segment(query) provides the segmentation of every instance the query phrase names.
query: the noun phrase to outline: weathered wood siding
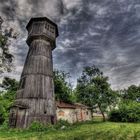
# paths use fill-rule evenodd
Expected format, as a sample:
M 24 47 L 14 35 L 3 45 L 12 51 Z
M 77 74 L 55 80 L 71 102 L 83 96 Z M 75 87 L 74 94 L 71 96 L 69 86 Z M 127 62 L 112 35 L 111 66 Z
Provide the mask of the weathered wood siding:
M 29 36 L 27 40 L 27 41 L 30 40 L 28 44 L 29 46 L 29 50 L 24 66 L 20 81 L 20 86 L 18 92 L 17 90 L 16 100 L 14 104 L 14 110 L 12 107 L 11 111 L 12 113 L 12 111 L 16 113 L 16 123 L 15 127 L 18 127 L 23 128 L 27 127 L 34 121 L 39 121 L 46 124 L 49 123 L 55 123 L 56 119 L 56 114 L 55 99 L 54 94 L 53 73 L 52 52 L 52 50 L 54 47 L 52 42 L 55 42 L 56 33 L 54 25 L 48 25 L 51 23 L 47 23 L 49 22 L 42 20 L 44 21 L 36 21 L 31 24 L 28 28 Z M 50 29 L 51 26 L 51 31 Z M 42 37 L 43 34 L 43 39 Z M 11 119 L 12 121 L 12 116 Z

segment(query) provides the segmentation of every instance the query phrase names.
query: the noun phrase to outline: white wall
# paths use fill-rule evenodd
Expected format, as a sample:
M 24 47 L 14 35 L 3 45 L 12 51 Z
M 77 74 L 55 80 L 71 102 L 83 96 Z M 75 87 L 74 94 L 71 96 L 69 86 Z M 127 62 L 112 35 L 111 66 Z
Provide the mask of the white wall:
M 63 108 L 57 108 L 56 115 L 57 113 L 57 120 L 63 119 L 61 120 L 66 120 L 70 123 L 74 123 L 76 120 L 75 109 Z M 63 112 L 65 113 L 60 113 Z
M 78 109 L 64 108 L 57 108 L 56 112 L 57 116 L 57 120 L 63 119 L 61 120 L 66 120 L 70 123 L 75 123 L 73 122 L 82 121 L 91 120 L 92 119 L 91 112 L 90 110 L 86 109 L 76 108 Z

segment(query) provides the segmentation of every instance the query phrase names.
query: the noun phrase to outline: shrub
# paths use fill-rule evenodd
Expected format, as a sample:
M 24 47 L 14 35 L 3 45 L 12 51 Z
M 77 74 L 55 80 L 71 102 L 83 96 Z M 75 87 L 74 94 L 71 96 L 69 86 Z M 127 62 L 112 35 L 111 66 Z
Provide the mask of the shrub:
M 66 129 L 70 128 L 71 125 L 68 121 L 64 120 L 63 120 L 59 119 L 61 120 L 57 121 L 56 125 L 53 126 L 57 129 Z
M 64 120 L 60 120 L 54 125 L 48 123 L 47 125 L 41 123 L 37 121 L 31 122 L 33 123 L 29 126 L 28 130 L 35 131 L 45 131 L 52 130 L 61 129 L 65 130 L 70 128 L 71 124 L 69 123 L 67 123 L 69 122 Z
M 29 130 L 34 131 L 43 131 L 47 129 L 47 126 L 37 121 L 34 121 L 34 123 L 33 121 L 29 127 Z
M 2 125 L 5 119 L 4 118 L 2 114 L 0 114 L 0 125 Z
M 8 130 L 9 128 L 9 120 L 7 118 L 6 121 L 5 119 L 3 123 L 0 127 L 0 130 Z
M 119 122 L 140 122 L 140 103 L 134 102 L 126 102 L 128 103 L 123 103 L 119 105 L 118 109 L 116 109 L 112 110 L 109 114 L 109 119 L 110 121 Z
M 115 122 L 120 122 L 121 121 L 121 117 L 120 112 L 119 110 L 114 110 L 116 109 L 112 110 L 109 114 L 109 120 Z
M 2 125 L 6 118 L 6 111 L 3 105 L 1 103 L 0 106 L 0 125 Z

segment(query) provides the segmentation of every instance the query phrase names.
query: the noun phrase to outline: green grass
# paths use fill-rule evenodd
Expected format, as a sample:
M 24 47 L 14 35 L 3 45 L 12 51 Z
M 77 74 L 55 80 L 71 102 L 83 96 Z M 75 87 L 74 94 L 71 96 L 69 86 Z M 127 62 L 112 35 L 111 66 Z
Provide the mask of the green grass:
M 69 129 L 63 130 L 51 130 L 39 132 L 32 131 L 26 130 L 0 130 L 0 140 L 140 140 L 140 123 L 117 123 L 109 122 L 93 121 L 95 122 L 91 122 L 83 123 L 71 126 Z

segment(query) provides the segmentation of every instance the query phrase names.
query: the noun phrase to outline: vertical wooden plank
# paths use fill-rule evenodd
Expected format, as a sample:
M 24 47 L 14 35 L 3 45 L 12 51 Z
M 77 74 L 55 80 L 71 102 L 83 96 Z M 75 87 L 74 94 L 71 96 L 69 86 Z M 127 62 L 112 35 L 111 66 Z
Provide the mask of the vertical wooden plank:
M 57 35 L 57 31 L 54 31 L 56 34 L 51 36 L 52 33 L 50 33 L 49 29 L 46 28 L 46 24 L 50 23 L 50 26 L 54 27 L 55 30 L 57 30 L 57 27 L 55 24 L 46 18 L 34 18 L 28 23 L 27 28 L 29 35 L 27 41 L 27 42 L 29 46 L 29 51 L 27 55 L 23 70 L 21 77 L 20 87 L 18 91 L 17 90 L 17 95 L 15 103 L 15 105 L 20 115 L 19 115 L 17 127 L 24 128 L 29 127 L 30 123 L 36 120 L 46 124 L 51 121 L 50 120 L 51 116 L 55 116 L 55 107 L 53 79 L 53 72 L 52 53 L 52 49 L 56 47 L 52 45 L 55 44 L 55 39 Z

